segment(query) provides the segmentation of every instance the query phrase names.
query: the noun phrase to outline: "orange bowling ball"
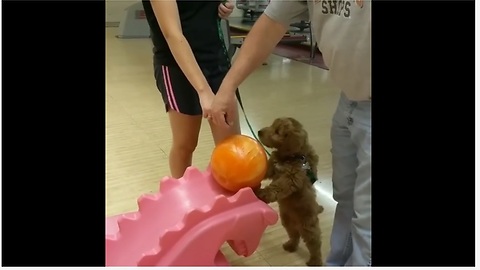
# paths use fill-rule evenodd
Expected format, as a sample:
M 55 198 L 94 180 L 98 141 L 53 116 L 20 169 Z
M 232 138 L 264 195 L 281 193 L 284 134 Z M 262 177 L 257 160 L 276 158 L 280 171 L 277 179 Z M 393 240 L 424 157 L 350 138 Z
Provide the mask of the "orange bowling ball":
M 266 174 L 267 166 L 267 157 L 263 148 L 257 141 L 250 137 L 243 135 L 235 135 L 228 138 L 215 147 L 211 157 L 211 171 L 214 178 L 222 187 L 232 192 L 236 192 L 242 188 L 247 187 L 253 188 L 258 187 Z

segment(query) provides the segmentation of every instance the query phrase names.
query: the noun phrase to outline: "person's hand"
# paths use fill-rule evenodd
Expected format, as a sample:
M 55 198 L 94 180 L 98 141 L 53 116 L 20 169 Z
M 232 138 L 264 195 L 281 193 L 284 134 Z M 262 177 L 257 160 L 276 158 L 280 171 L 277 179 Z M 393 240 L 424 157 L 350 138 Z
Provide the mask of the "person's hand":
M 230 16 L 234 9 L 234 5 L 230 0 L 220 4 L 218 8 L 218 13 L 219 17 L 223 19 L 227 19 Z
M 215 97 L 214 93 L 210 90 L 208 90 L 199 94 L 199 98 L 200 104 L 202 109 L 203 117 L 206 118 L 210 115 L 211 115 L 211 107 Z
M 229 91 L 220 87 L 220 89 L 215 96 L 210 108 L 209 119 L 211 119 L 215 125 L 217 125 L 226 128 L 233 125 L 233 115 L 234 117 L 236 106 L 235 108 L 236 103 L 235 92 L 233 91 Z

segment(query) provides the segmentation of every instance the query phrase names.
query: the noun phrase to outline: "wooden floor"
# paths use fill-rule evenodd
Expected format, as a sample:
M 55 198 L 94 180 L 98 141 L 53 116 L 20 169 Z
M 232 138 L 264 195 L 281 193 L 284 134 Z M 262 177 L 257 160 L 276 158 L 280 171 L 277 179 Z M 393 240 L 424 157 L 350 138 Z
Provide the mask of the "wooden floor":
M 141 194 L 158 191 L 159 179 L 169 174 L 168 161 L 171 139 L 168 120 L 160 94 L 156 89 L 153 74 L 151 43 L 149 39 L 129 39 L 125 40 L 114 38 L 118 28 L 107 28 L 106 44 L 106 152 L 106 212 L 108 216 L 137 209 L 136 200 Z M 308 131 L 311 142 L 320 156 L 318 189 L 319 201 L 327 210 L 320 215 L 323 234 L 323 253 L 325 257 L 329 250 L 329 240 L 335 203 L 331 198 L 331 162 L 329 132 L 332 116 L 339 93 L 332 88 L 326 79 L 327 71 L 313 66 L 272 55 L 268 60 L 268 65 L 261 67 L 242 84 L 240 88 L 250 122 L 255 130 L 270 124 L 275 117 L 286 116 L 295 117 L 303 123 Z M 233 265 L 252 266 L 303 266 L 309 255 L 303 243 L 296 253 L 286 253 L 280 244 L 286 240 L 286 233 L 278 222 L 268 229 L 263 237 L 259 248 L 251 257 L 245 258 L 237 256 L 228 246 L 221 248 Z M 194 158 L 194 166 L 203 170 L 207 165 L 214 145 L 206 122 L 202 127 L 198 146 Z M 251 134 L 242 116 L 242 133 Z M 277 204 L 272 204 L 276 210 Z

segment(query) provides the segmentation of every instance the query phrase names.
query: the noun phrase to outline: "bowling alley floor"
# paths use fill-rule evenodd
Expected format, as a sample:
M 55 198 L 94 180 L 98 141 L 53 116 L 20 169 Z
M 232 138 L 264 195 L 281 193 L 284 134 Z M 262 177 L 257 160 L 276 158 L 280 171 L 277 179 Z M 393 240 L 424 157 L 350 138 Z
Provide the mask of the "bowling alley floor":
M 160 94 L 156 88 L 153 73 L 151 43 L 149 39 L 117 39 L 115 35 L 118 28 L 106 28 L 106 200 L 106 216 L 137 210 L 137 198 L 143 194 L 157 191 L 161 177 L 169 175 L 168 154 L 170 149 L 171 137 L 168 120 Z M 320 156 L 320 163 L 318 167 L 318 201 L 325 207 L 325 212 L 320 215 L 323 245 L 322 250 L 325 258 L 330 248 L 329 241 L 335 204 L 331 197 L 331 162 L 329 132 L 332 116 L 339 94 L 327 80 L 327 71 L 323 69 L 277 56 L 271 55 L 268 60 L 268 64 L 260 67 L 241 85 L 240 89 L 247 115 L 255 131 L 264 126 L 268 125 L 277 117 L 287 116 L 294 117 L 303 123 L 309 134 L 310 141 Z M 288 253 L 282 249 L 282 244 L 288 237 L 279 222 L 267 229 L 256 252 L 252 256 L 245 258 L 237 256 L 226 244 L 222 250 L 233 265 L 244 266 L 303 266 L 308 257 L 308 253 L 303 242 L 296 253 Z M 194 155 L 193 165 L 202 170 L 206 168 L 214 145 L 206 121 L 202 126 L 198 146 Z M 251 135 L 244 118 L 241 113 L 242 134 Z M 272 204 L 273 208 L 278 209 L 276 204 Z

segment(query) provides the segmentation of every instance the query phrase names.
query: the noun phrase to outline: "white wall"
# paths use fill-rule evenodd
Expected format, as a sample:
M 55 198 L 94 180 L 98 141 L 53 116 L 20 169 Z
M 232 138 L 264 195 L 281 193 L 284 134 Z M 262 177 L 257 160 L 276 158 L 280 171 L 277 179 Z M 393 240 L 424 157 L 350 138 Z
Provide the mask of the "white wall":
M 140 0 L 106 0 L 106 22 L 109 23 L 116 23 L 120 22 L 121 18 L 122 18 L 124 9 L 133 4 L 139 1 Z M 242 16 L 242 14 L 241 10 L 235 9 L 232 14 L 231 16 L 234 17 L 238 17 Z
M 139 1 L 137 0 L 106 0 L 106 22 L 109 23 L 119 23 L 123 15 L 124 9 L 133 4 Z

